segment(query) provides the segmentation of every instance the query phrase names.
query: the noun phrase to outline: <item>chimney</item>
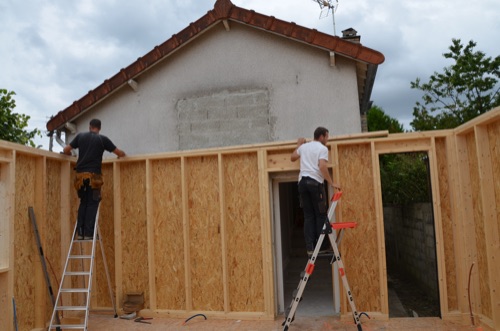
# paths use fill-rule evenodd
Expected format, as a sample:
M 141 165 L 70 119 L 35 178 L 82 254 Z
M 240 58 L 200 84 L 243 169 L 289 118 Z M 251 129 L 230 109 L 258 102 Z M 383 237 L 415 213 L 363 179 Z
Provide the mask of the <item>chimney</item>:
M 352 28 L 348 28 L 348 29 L 342 31 L 342 39 L 344 39 L 350 41 L 354 43 L 360 43 L 360 38 L 362 38 L 358 35 L 356 30 Z

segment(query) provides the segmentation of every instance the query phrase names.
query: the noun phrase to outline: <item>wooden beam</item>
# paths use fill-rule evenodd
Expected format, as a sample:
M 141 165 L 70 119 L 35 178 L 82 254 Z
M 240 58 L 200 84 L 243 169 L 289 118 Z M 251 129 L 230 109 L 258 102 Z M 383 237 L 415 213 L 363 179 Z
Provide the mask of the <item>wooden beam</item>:
M 123 300 L 123 246 L 121 232 L 122 234 L 121 218 L 122 214 L 121 209 L 121 188 L 120 179 L 121 175 L 120 166 L 120 162 L 113 162 L 113 186 L 114 198 L 113 202 L 114 218 L 114 232 L 115 254 L 115 273 L 116 301 L 119 305 Z
M 499 221 L 497 218 L 497 208 L 495 196 L 495 191 L 493 177 L 495 179 L 492 168 L 492 159 L 490 150 L 490 146 L 487 128 L 483 126 L 476 126 L 475 130 L 476 146 L 479 171 L 481 201 L 483 214 L 487 267 L 489 282 L 489 289 L 492 313 L 491 317 L 496 328 L 500 327 L 500 262 L 499 255 L 500 249 L 499 226 Z M 484 238 L 477 238 L 481 240 Z
M 447 137 L 446 139 L 447 167 L 448 165 L 449 181 L 450 204 L 453 235 L 453 239 L 455 263 L 456 285 L 458 305 L 458 310 L 461 312 L 465 312 L 469 309 L 468 305 L 468 301 L 465 295 L 461 295 L 463 290 L 467 288 L 467 269 L 464 263 L 459 263 L 459 261 L 466 261 L 466 256 L 463 243 L 465 242 L 463 237 L 464 231 L 464 216 L 462 212 L 460 200 L 461 200 L 460 173 L 459 169 L 456 165 L 460 164 L 459 163 L 457 155 L 457 145 L 455 136 Z M 452 313 L 449 311 L 448 316 Z
M 386 256 L 385 241 L 383 208 L 381 181 L 380 178 L 380 165 L 379 160 L 380 152 L 377 151 L 376 146 L 376 142 L 372 141 L 370 145 L 371 149 L 373 175 L 373 188 L 375 203 L 376 223 L 377 227 L 378 253 L 380 263 L 379 266 L 379 273 L 380 303 L 382 316 L 386 316 L 387 319 L 389 315 L 388 293 L 387 278 Z
M 156 276 L 155 253 L 161 254 L 161 252 L 156 252 L 155 249 L 154 223 L 153 212 L 153 182 L 151 166 L 151 160 L 147 159 L 146 162 L 146 205 L 147 231 L 148 253 L 149 281 L 149 287 L 150 309 L 157 309 L 156 280 Z
M 225 20 L 222 20 L 222 22 L 226 31 L 230 31 L 230 25 L 228 20 L 227 19 L 223 19 Z
M 435 239 L 435 246 L 437 261 L 437 272 L 440 302 L 440 311 L 442 315 L 446 315 L 448 312 L 447 287 L 446 282 L 446 272 L 444 248 L 443 229 L 442 222 L 439 183 L 435 138 L 431 138 L 431 148 L 428 152 L 429 161 L 432 198 L 433 213 L 434 217 Z
M 335 67 L 336 65 L 335 53 L 331 51 L 330 52 L 329 54 L 330 58 L 330 65 L 331 67 Z
M 224 309 L 225 312 L 230 312 L 230 298 L 229 294 L 228 273 L 229 268 L 227 258 L 228 254 L 227 249 L 227 236 L 226 223 L 225 200 L 225 181 L 223 167 L 224 166 L 223 161 L 222 154 L 218 154 L 218 168 L 219 190 L 219 198 L 221 233 L 221 251 L 223 283 L 223 287 Z
M 41 243 L 42 246 L 45 242 L 46 224 L 45 218 L 46 212 L 46 174 L 47 170 L 45 157 L 36 157 L 35 181 L 34 186 L 35 190 L 34 203 L 34 210 Z M 40 256 L 36 256 L 35 258 L 35 272 L 34 276 L 35 280 L 35 304 L 34 321 L 35 327 L 45 327 L 45 317 L 47 314 L 47 306 L 45 303 L 48 298 L 47 294 L 48 290 L 40 259 Z M 32 231 L 32 237 L 34 243 L 35 239 L 34 231 Z M 28 209 L 24 212 L 28 213 Z M 38 251 L 36 255 L 40 254 Z
M 186 157 L 181 157 L 182 198 L 183 205 L 182 208 L 183 225 L 184 231 L 183 230 L 184 242 L 184 254 L 185 276 L 186 304 L 185 310 L 191 311 L 193 306 L 192 300 L 191 277 L 190 250 L 190 234 L 188 204 L 188 191 L 187 176 L 189 175 L 186 170 Z
M 257 154 L 258 162 L 260 201 L 260 207 L 261 229 L 263 266 L 264 284 L 264 311 L 267 316 L 275 316 L 275 288 L 273 275 L 274 265 L 274 260 L 272 238 L 272 226 L 269 201 L 270 201 L 269 186 L 269 175 L 266 169 L 267 154 L 265 150 L 260 150 Z
M 472 201 L 471 182 L 466 137 L 456 135 L 456 146 L 457 164 L 459 176 L 459 195 L 460 199 L 458 202 L 459 213 L 463 216 L 460 220 L 461 223 L 459 227 L 460 231 L 456 243 L 461 246 L 464 253 L 463 263 L 459 264 L 462 266 L 460 270 L 463 275 L 464 282 L 460 285 L 462 290 L 458 292 L 462 295 L 462 299 L 468 301 L 468 283 L 469 271 L 472 264 L 476 265 L 472 268 L 470 295 L 470 299 L 472 306 L 472 311 L 476 312 L 480 311 L 481 302 L 479 286 L 479 275 L 477 261 L 477 249 L 475 237 L 474 210 Z M 469 310 L 468 304 L 466 309 Z

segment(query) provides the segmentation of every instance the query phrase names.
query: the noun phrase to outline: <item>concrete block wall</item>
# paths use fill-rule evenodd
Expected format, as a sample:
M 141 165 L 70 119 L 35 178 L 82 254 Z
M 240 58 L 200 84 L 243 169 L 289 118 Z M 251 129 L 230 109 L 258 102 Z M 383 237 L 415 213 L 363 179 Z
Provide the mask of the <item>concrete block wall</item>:
M 431 203 L 418 203 L 406 206 L 389 206 L 384 207 L 384 221 L 386 240 L 386 247 L 387 255 L 393 259 L 387 263 L 394 263 L 395 267 L 404 272 L 423 288 L 434 293 L 438 293 L 436 250 L 434 226 L 433 212 Z
M 176 105 L 178 120 L 179 149 L 184 150 L 225 146 L 268 142 L 273 140 L 274 121 L 270 115 L 270 98 L 268 89 L 249 89 L 233 91 L 224 90 L 205 95 L 186 98 L 179 100 Z

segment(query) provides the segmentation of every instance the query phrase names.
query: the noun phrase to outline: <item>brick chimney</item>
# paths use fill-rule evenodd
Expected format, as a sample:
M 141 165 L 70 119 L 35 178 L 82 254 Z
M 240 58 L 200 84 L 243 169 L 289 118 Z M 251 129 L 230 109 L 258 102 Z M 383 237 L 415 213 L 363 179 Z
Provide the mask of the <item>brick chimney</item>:
M 360 38 L 362 38 L 358 35 L 356 30 L 352 28 L 348 28 L 348 29 L 342 31 L 342 39 L 344 39 L 350 41 L 354 43 L 360 43 Z

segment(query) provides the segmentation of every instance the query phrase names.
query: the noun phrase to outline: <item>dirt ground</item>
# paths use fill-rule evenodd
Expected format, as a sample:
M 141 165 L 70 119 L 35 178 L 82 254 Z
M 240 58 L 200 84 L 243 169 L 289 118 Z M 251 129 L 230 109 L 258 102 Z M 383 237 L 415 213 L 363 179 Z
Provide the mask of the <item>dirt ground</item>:
M 149 324 L 142 323 L 116 318 L 110 315 L 90 315 L 89 331 L 118 331 L 141 330 L 155 331 L 184 330 L 216 331 L 227 330 L 265 331 L 282 330 L 283 317 L 279 317 L 273 321 L 218 320 L 209 318 L 206 320 L 200 316 L 192 319 L 184 324 L 185 319 L 165 318 L 155 318 L 151 320 L 146 320 Z M 398 318 L 387 321 L 381 321 L 369 320 L 364 317 L 362 319 L 362 331 L 400 331 L 404 330 L 415 331 L 419 330 L 432 331 L 482 331 L 482 329 L 477 327 L 462 325 L 449 321 L 444 321 L 438 318 Z M 303 317 L 296 319 L 291 325 L 289 329 L 291 331 L 317 330 L 322 331 L 357 331 L 356 325 L 352 322 L 346 322 L 342 321 L 337 317 Z

